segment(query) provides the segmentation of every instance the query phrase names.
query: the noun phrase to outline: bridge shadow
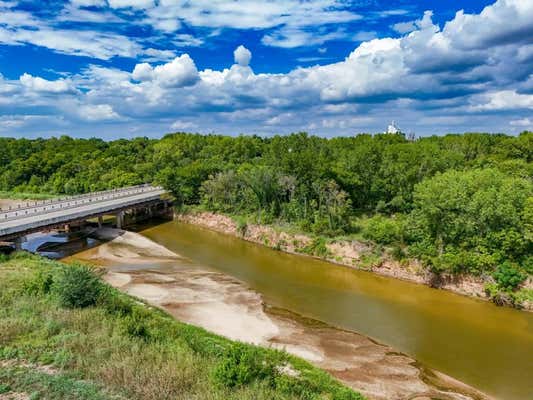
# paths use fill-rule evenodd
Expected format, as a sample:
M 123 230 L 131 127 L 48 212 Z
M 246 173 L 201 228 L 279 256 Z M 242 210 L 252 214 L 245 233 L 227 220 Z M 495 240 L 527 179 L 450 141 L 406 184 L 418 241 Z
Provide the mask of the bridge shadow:
M 159 217 L 153 217 L 153 218 L 128 225 L 123 229 L 117 229 L 111 223 L 103 224 L 102 228 L 98 228 L 98 223 L 87 223 L 84 227 L 77 231 L 69 232 L 56 231 L 42 232 L 26 235 L 22 240 L 21 249 L 36 254 L 53 259 L 61 259 L 98 246 L 114 239 L 128 231 L 137 232 L 156 226 L 169 221 L 169 218 Z

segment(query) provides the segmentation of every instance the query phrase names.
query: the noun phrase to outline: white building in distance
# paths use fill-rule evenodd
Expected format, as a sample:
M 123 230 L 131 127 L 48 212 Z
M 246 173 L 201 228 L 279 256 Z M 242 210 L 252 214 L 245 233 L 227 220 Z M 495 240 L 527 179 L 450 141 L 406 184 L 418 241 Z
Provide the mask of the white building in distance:
M 391 124 L 388 125 L 386 133 L 389 134 L 400 134 L 401 132 L 400 128 L 395 124 L 395 121 L 392 121 Z

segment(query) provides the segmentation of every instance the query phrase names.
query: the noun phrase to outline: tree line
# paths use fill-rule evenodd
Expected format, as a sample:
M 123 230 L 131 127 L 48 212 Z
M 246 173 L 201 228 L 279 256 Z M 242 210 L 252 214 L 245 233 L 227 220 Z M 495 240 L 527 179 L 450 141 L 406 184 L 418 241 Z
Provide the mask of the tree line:
M 179 205 L 201 205 L 210 210 L 232 214 L 252 215 L 262 223 L 284 222 L 296 225 L 305 231 L 328 236 L 349 235 L 360 230 L 371 241 L 394 248 L 398 256 L 415 256 L 436 272 L 503 274 L 511 286 L 533 271 L 533 133 L 525 132 L 517 136 L 471 133 L 426 137 L 411 142 L 401 135 L 369 134 L 328 139 L 301 133 L 275 137 L 205 135 L 181 133 L 171 134 L 159 139 L 140 138 L 107 142 L 99 139 L 75 139 L 68 137 L 35 140 L 0 138 L 0 191 L 64 194 L 74 194 L 148 182 L 161 184 L 174 193 Z

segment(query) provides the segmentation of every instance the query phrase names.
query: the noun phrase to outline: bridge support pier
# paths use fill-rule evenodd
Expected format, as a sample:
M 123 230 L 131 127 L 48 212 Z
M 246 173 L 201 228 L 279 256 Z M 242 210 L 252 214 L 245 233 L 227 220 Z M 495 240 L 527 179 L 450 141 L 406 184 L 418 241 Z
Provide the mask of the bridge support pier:
M 13 241 L 14 246 L 16 251 L 20 251 L 23 250 L 22 245 L 26 240 L 25 236 L 21 236 L 17 238 Z
M 124 223 L 124 211 L 119 211 L 121 212 L 117 213 L 116 219 L 117 229 L 123 229 Z
M 98 228 L 101 229 L 103 225 L 103 218 L 104 217 L 100 216 L 98 218 Z

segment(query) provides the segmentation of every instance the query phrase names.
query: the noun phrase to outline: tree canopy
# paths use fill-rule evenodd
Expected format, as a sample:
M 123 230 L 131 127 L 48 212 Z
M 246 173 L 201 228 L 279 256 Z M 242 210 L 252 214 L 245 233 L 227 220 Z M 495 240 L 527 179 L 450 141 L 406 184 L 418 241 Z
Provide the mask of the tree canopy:
M 494 271 L 506 262 L 504 272 L 514 268 L 531 272 L 533 212 L 532 207 L 533 133 L 525 132 L 517 136 L 472 133 L 427 137 L 410 142 L 401 135 L 361 135 L 328 139 L 301 133 L 274 137 L 204 135 L 180 133 L 170 134 L 158 140 L 145 138 L 128 140 L 74 139 L 66 136 L 37 140 L 0 138 L 0 191 L 64 194 L 74 194 L 148 182 L 161 184 L 174 193 L 178 204 L 201 204 L 211 210 L 235 214 L 254 214 L 264 223 L 276 220 L 297 224 L 304 230 L 327 235 L 348 234 L 357 229 L 355 221 L 359 215 L 376 215 L 368 224 L 365 236 L 379 243 L 408 246 L 410 252 L 436 271 L 474 272 Z

